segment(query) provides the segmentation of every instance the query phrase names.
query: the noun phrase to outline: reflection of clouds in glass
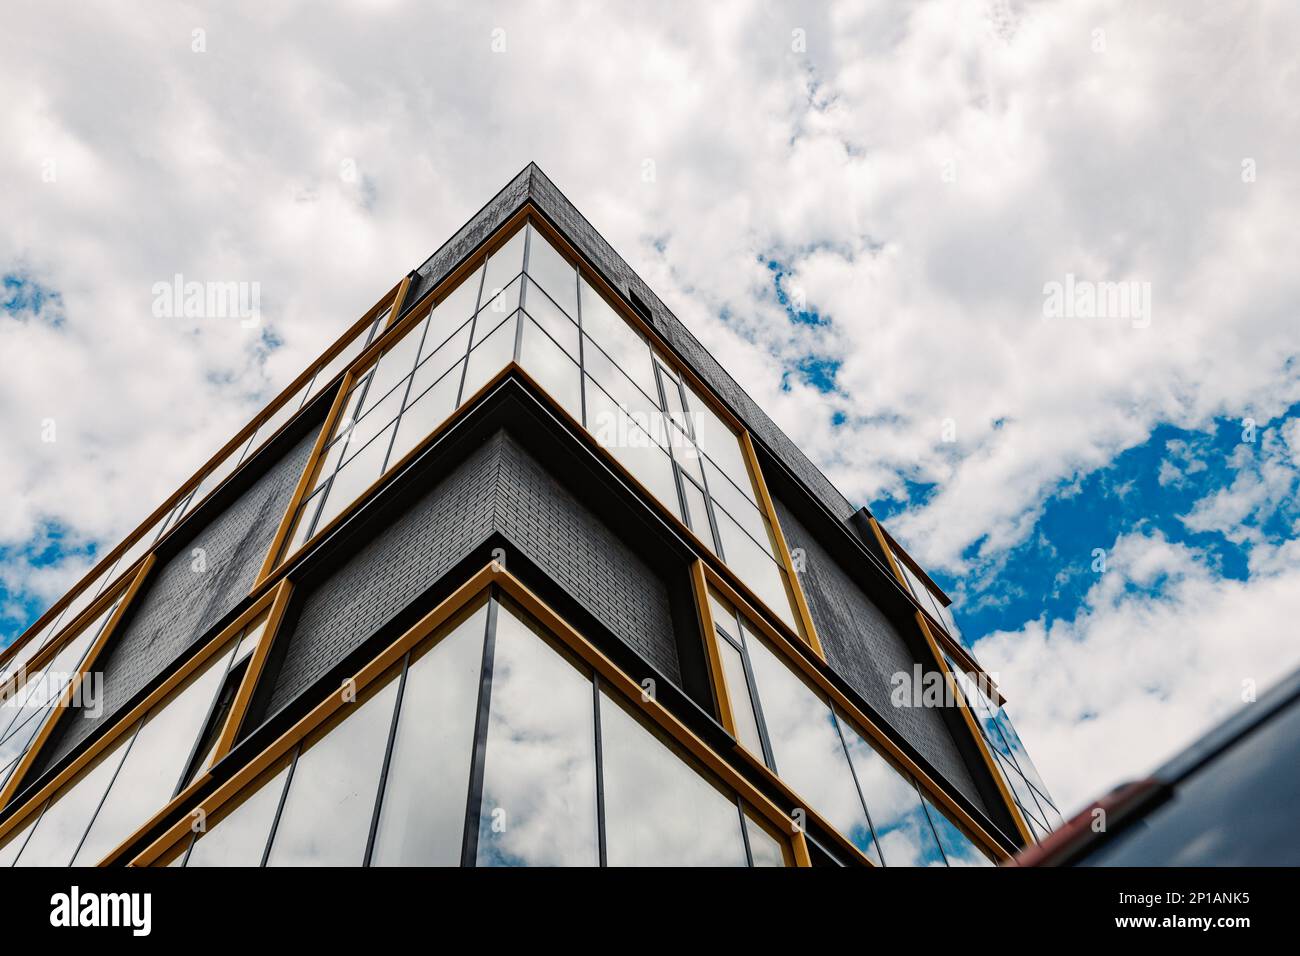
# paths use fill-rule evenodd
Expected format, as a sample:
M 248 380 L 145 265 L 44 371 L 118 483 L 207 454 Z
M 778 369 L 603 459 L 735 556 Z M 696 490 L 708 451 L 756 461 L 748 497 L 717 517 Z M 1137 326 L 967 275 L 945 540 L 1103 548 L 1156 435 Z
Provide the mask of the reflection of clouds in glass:
M 925 802 L 930 818 L 947 860 L 949 866 L 960 867 L 991 867 L 993 863 L 989 858 L 979 851 L 969 838 L 959 829 L 927 798 Z
M 278 772 L 219 820 L 197 839 L 185 863 L 185 867 L 258 866 L 262 858 L 274 816 L 288 771 L 287 761 Z
M 372 865 L 460 865 L 473 738 L 487 610 L 486 603 L 408 668 L 372 857 Z
M 131 735 L 125 735 L 98 759 L 90 770 L 60 792 L 47 807 L 17 859 L 15 866 L 68 866 L 89 819 L 119 765 Z
M 609 865 L 741 866 L 747 865 L 737 805 L 692 768 L 618 703 L 602 693 L 600 711 L 602 742 L 607 858 Z
M 943 857 L 921 803 L 921 799 L 912 780 L 899 772 L 846 722 L 840 722 L 858 781 L 870 812 L 885 864 L 891 866 L 944 866 Z
M 397 682 L 395 676 L 376 694 L 361 704 L 344 705 L 347 716 L 315 744 L 301 753 L 296 763 L 268 859 L 268 865 L 356 866 L 362 863 L 396 696 Z
M 873 853 L 870 829 L 829 706 L 781 661 L 761 640 L 746 629 L 746 644 L 778 773 L 796 792 L 810 800 L 814 809 L 867 854 Z
M 595 865 L 598 861 L 596 826 L 593 704 L 591 683 L 553 650 L 505 605 L 498 605 L 498 611 L 477 859 L 478 865 Z

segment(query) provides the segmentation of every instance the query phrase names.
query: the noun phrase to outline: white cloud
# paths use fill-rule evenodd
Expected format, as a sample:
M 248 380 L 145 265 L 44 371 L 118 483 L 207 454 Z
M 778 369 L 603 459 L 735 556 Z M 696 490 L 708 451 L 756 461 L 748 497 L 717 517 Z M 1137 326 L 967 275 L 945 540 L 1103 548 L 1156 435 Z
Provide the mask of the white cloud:
M 977 650 L 986 666 L 1001 675 L 1011 714 L 1027 748 L 1063 810 L 1077 809 L 1122 780 L 1139 778 L 1243 704 L 1243 693 L 1253 688 L 1262 691 L 1300 664 L 1291 624 L 1300 612 L 1300 566 L 1292 552 L 1289 562 L 1275 564 L 1243 581 L 1220 579 L 1199 551 L 1169 542 L 1156 532 L 1122 536 L 1112 548 L 1108 566 L 1073 618 L 1045 625 L 1040 619 L 1015 632 L 998 632 L 978 643 Z M 1145 590 L 1157 581 L 1163 582 L 1158 594 Z

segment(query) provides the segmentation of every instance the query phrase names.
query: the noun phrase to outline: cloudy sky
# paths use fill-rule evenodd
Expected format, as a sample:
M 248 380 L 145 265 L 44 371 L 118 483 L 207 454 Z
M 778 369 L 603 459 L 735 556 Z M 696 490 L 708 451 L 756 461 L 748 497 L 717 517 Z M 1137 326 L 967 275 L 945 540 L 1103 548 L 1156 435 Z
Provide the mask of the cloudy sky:
M 1300 210 L 1300 7 L 1292 3 L 1009 2 L 766 4 L 476 3 L 468 10 L 380 0 L 332 4 L 39 4 L 9 12 L 0 42 L 0 278 L 0 634 L 12 638 L 310 360 L 529 161 L 534 159 L 852 500 L 868 504 L 952 593 L 963 625 L 1006 692 L 1023 737 L 1065 810 L 1154 763 L 1300 662 L 1300 423 L 1297 214 Z M 179 274 L 190 280 L 258 282 L 263 323 L 155 317 L 152 287 Z M 1051 288 L 1134 282 L 1136 309 L 1051 310 Z

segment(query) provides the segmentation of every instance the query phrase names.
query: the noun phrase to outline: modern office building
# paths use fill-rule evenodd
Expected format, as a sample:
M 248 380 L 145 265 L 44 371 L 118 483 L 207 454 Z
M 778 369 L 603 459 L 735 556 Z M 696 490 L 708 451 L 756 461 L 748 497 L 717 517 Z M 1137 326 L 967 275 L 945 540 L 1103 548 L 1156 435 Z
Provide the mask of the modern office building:
M 985 865 L 1003 859 L 1057 823 L 1056 810 L 1007 717 L 1001 697 L 959 636 L 943 593 L 866 510 L 852 506 L 757 406 L 540 171 L 530 164 L 424 264 L 401 280 L 269 406 L 1 655 L 5 700 L 0 712 L 0 864 L 63 865 Z

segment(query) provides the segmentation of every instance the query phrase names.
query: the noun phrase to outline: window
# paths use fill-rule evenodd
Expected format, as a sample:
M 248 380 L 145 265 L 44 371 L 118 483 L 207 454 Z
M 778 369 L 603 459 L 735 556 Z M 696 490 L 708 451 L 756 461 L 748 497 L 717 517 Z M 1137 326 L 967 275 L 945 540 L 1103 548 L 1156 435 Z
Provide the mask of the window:
M 0 707 L 0 788 L 6 786 L 66 689 L 80 671 L 84 659 L 123 600 L 125 593 L 125 588 L 75 633 L 62 639 L 62 645 L 46 666 L 26 675 L 25 681 L 16 683 L 11 695 Z
M 361 691 L 356 703 L 344 703 L 252 783 L 213 811 L 206 831 L 192 837 L 186 832 L 162 859 L 174 865 L 342 864 L 397 865 L 787 865 L 786 845 L 756 811 L 656 729 L 508 597 L 472 599 L 460 612 Z
M 1062 825 L 1063 819 L 1047 793 L 1047 789 L 1028 755 L 1003 706 L 994 703 L 980 675 L 967 673 L 951 656 L 945 654 L 945 660 L 955 679 L 963 699 L 972 710 L 996 767 L 1036 839 L 1040 840 L 1051 830 Z
M 223 687 L 229 684 L 231 673 L 241 675 L 254 646 L 266 630 L 267 617 L 265 613 L 225 643 L 112 744 L 107 756 L 100 757 L 53 795 L 35 828 L 29 847 L 18 854 L 18 865 L 95 865 L 169 801 L 197 772 L 206 769 L 206 760 L 200 760 L 193 773 L 187 772 L 204 740 L 200 733 L 211 718 Z M 217 730 L 226 725 L 223 713 Z M 210 759 L 209 747 L 200 756 Z M 112 763 L 112 771 L 101 769 Z
M 905 866 L 947 865 L 941 840 L 952 843 L 952 856 L 967 865 L 989 865 L 992 861 L 955 825 L 924 800 L 915 781 L 878 751 L 820 691 L 800 676 L 736 609 L 711 587 L 707 594 L 722 671 L 719 676 L 731 708 L 737 740 L 809 802 L 811 806 L 876 865 Z M 943 820 L 942 836 L 937 836 L 932 818 Z

